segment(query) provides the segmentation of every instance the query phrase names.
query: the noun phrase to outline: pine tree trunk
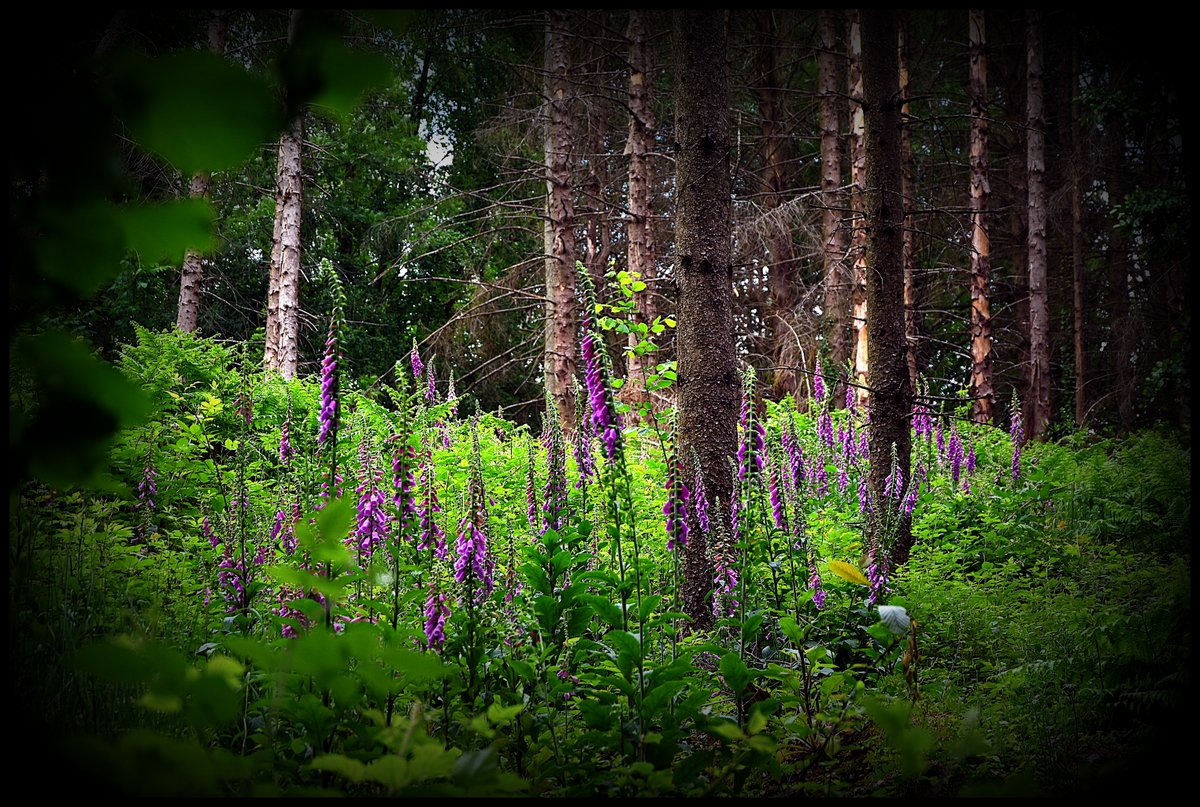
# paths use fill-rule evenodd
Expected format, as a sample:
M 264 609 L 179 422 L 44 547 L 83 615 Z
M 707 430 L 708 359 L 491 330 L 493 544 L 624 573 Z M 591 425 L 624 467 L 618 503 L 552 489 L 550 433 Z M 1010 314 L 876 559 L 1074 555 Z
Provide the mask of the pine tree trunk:
M 545 38 L 545 80 L 546 114 L 544 146 L 547 190 L 547 208 L 545 226 L 545 283 L 547 292 L 544 367 L 545 382 L 548 392 L 558 408 L 563 430 L 572 431 L 575 427 L 575 401 L 574 380 L 576 372 L 577 312 L 575 264 L 574 215 L 571 182 L 571 121 L 569 115 L 569 77 L 571 68 L 567 43 L 567 17 L 564 11 L 549 11 Z
M 846 265 L 847 249 L 843 210 L 845 206 L 842 192 L 838 78 L 836 47 L 838 41 L 835 16 L 832 10 L 824 9 L 819 12 L 818 90 L 820 107 L 823 268 L 825 288 L 823 312 L 829 323 L 829 356 L 833 368 L 842 368 L 849 357 L 849 333 Z
M 186 252 L 181 272 L 180 291 L 177 312 L 177 328 L 183 332 L 194 333 L 198 328 L 201 292 L 204 276 L 203 257 L 197 252 L 190 249 Z M 223 55 L 227 28 L 227 18 L 224 13 L 213 11 L 209 20 L 208 33 L 209 47 L 212 52 L 218 55 Z M 189 197 L 196 199 L 207 199 L 211 185 L 210 176 L 202 171 L 193 176 L 189 184 Z
M 865 162 L 862 59 L 861 29 L 858 10 L 852 10 L 850 14 L 848 87 L 850 99 L 850 122 L 849 149 L 851 165 L 851 205 L 853 220 L 851 243 L 852 268 L 851 315 L 853 361 L 852 380 L 859 405 L 865 406 L 868 402 L 869 348 L 868 302 L 866 290 L 867 272 L 866 248 L 867 230 L 864 219 L 865 201 Z M 889 53 L 895 49 L 889 44 Z
M 866 290 L 871 317 L 870 338 L 870 485 L 875 505 L 869 522 L 873 535 L 879 540 L 889 537 L 883 522 L 899 520 L 891 555 L 896 565 L 906 562 L 911 546 L 911 530 L 907 519 L 902 518 L 901 500 L 888 498 L 884 492 L 894 449 L 898 470 L 908 482 L 911 450 L 909 426 L 912 402 L 904 339 L 903 270 L 903 224 L 904 206 L 900 141 L 899 84 L 896 12 L 883 10 L 864 10 L 862 20 L 864 110 L 865 114 L 867 263 L 872 269 L 866 276 Z
M 629 157 L 628 186 L 627 262 L 629 272 L 646 284 L 646 289 L 634 293 L 634 323 L 651 324 L 657 315 L 657 277 L 655 247 L 652 228 L 653 208 L 651 189 L 654 185 L 652 157 L 656 127 L 653 106 L 651 53 L 646 45 L 645 12 L 636 9 L 630 11 L 627 36 L 630 43 L 629 62 L 629 91 L 630 125 L 626 151 Z M 652 401 L 646 389 L 646 375 L 655 365 L 655 353 L 637 355 L 631 352 L 628 358 L 626 385 L 622 391 L 624 399 L 635 413 Z M 631 351 L 641 342 L 640 334 L 630 333 L 628 343 Z
M 994 415 L 994 395 L 992 359 L 992 326 L 990 310 L 990 287 L 991 265 L 988 219 L 988 202 L 990 191 L 988 153 L 988 102 L 985 18 L 983 10 L 972 9 L 968 19 L 970 62 L 969 90 L 970 104 L 970 201 L 972 231 L 971 274 L 971 321 L 970 325 L 972 364 L 971 382 L 972 418 L 977 423 L 990 423 Z
M 1046 235 L 1047 206 L 1045 184 L 1045 139 L 1042 57 L 1042 22 L 1040 10 L 1028 10 L 1027 17 L 1027 95 L 1028 251 L 1030 357 L 1031 365 L 1030 388 L 1028 396 L 1030 417 L 1026 425 L 1027 434 L 1033 439 L 1043 439 L 1050 421 L 1050 362 Z
M 792 241 L 792 233 L 786 218 L 777 213 L 787 200 L 787 147 L 791 136 L 785 127 L 784 97 L 781 92 L 782 76 L 779 66 L 779 37 L 776 16 L 781 11 L 769 10 L 755 14 L 760 42 L 757 48 L 758 78 L 755 90 L 761 121 L 764 170 L 762 178 L 763 206 L 769 222 L 767 228 L 768 282 L 770 302 L 767 326 L 770 342 L 769 348 L 775 368 L 772 380 L 773 393 L 779 398 L 794 394 L 797 388 L 795 368 L 800 365 L 800 347 L 794 323 L 796 307 L 802 296 Z
M 901 12 L 899 23 L 899 78 L 900 96 L 902 103 L 900 141 L 902 165 L 902 193 L 904 201 L 903 259 L 904 273 L 904 325 L 906 352 L 911 391 L 915 394 L 919 375 L 918 354 L 919 334 L 917 322 L 918 308 L 914 271 L 914 236 L 913 211 L 915 187 L 914 170 L 914 160 L 911 143 L 909 75 L 908 62 L 908 12 Z
M 1126 131 L 1121 113 L 1117 112 L 1106 121 L 1107 178 L 1106 182 L 1110 212 L 1106 261 L 1108 278 L 1108 312 L 1110 324 L 1110 336 L 1106 350 L 1109 354 L 1119 426 L 1124 431 L 1130 431 L 1135 427 L 1134 408 L 1134 388 L 1129 316 L 1129 248 L 1127 235 L 1119 225 L 1114 210 L 1124 203 L 1126 195 L 1125 168 L 1126 161 L 1125 150 Z
M 727 523 L 732 486 L 729 463 L 736 453 L 736 422 L 740 389 L 735 360 L 732 296 L 729 76 L 726 32 L 723 11 L 681 11 L 675 15 L 676 95 L 676 264 L 679 293 L 679 312 L 676 342 L 678 367 L 678 431 L 682 458 L 697 457 L 708 497 L 711 523 Z M 683 558 L 683 607 L 697 627 L 712 623 L 711 596 L 713 573 L 706 547 L 712 538 L 693 530 Z
M 301 269 L 302 151 L 304 127 L 303 112 L 298 111 L 290 126 L 282 133 L 279 141 L 276 180 L 275 215 L 269 278 L 264 369 L 280 373 L 285 379 L 292 380 L 297 373 L 299 346 L 299 289 Z M 289 27 L 289 42 L 293 39 L 299 12 L 292 11 Z

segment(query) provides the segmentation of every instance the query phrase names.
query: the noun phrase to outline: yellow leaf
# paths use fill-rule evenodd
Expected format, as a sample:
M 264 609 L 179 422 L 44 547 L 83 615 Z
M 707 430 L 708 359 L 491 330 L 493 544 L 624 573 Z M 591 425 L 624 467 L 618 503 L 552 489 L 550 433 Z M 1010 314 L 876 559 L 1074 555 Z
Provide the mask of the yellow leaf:
M 870 586 L 869 581 L 863 573 L 855 566 L 847 562 L 839 560 L 829 560 L 826 565 L 830 572 L 839 577 L 850 582 L 865 586 Z

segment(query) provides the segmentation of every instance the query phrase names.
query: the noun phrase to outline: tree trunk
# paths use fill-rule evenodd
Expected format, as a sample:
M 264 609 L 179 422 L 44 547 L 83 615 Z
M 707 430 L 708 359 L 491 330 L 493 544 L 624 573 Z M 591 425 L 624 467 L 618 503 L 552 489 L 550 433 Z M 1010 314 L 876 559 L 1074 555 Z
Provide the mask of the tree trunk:
M 860 405 L 866 405 L 869 399 L 867 379 L 869 372 L 869 336 L 868 317 L 869 305 L 866 292 L 867 263 L 866 259 L 867 231 L 864 219 L 865 201 L 865 164 L 862 57 L 862 48 L 859 12 L 854 10 L 850 11 L 848 88 L 850 99 L 850 120 L 849 149 L 851 164 L 851 204 L 853 225 L 851 249 L 852 261 L 851 324 L 853 336 L 853 356 L 852 381 L 855 386 L 855 395 Z M 889 52 L 894 52 L 894 47 L 889 44 Z
M 204 276 L 203 257 L 197 252 L 189 248 L 185 255 L 181 273 L 180 291 L 177 312 L 177 327 L 183 332 L 194 333 L 198 328 L 201 290 Z M 224 13 L 213 11 L 209 20 L 208 33 L 209 48 L 214 54 L 223 55 L 227 28 L 227 18 Z M 207 200 L 211 185 L 210 176 L 203 171 L 193 176 L 189 184 L 189 197 Z
M 729 78 L 726 34 L 723 11 L 677 11 L 675 16 L 676 100 L 676 267 L 679 290 L 679 312 L 676 342 L 678 367 L 678 428 L 681 457 L 697 456 L 709 503 L 712 523 L 727 523 L 732 486 L 730 463 L 736 452 L 736 423 L 739 401 L 739 383 L 735 362 L 732 296 Z M 714 579 L 705 536 L 696 528 L 683 556 L 683 608 L 698 627 L 712 623 L 711 594 Z
M 577 313 L 575 267 L 574 217 L 571 181 L 571 128 L 568 81 L 571 68 L 566 40 L 567 17 L 564 11 L 549 11 L 545 39 L 545 80 L 546 112 L 544 143 L 547 191 L 547 203 L 545 227 L 545 283 L 547 291 L 544 369 L 547 390 L 557 406 L 564 430 L 572 432 L 575 427 L 575 401 L 574 380 L 576 372 Z
M 1079 104 L 1076 97 L 1079 84 L 1078 33 L 1073 28 L 1072 39 L 1071 66 L 1068 96 L 1070 119 L 1072 160 L 1071 167 L 1072 252 L 1073 328 L 1075 391 L 1075 425 L 1077 429 L 1083 428 L 1087 416 L 1085 335 L 1086 317 L 1084 288 L 1084 246 L 1082 185 L 1083 151 Z
M 985 18 L 983 10 L 973 9 L 968 14 L 970 66 L 969 85 L 970 109 L 970 200 L 972 235 L 971 270 L 971 339 L 972 371 L 971 376 L 972 418 L 976 423 L 989 424 L 994 417 L 994 395 L 992 359 L 992 326 L 990 310 L 990 288 L 991 265 L 988 223 L 988 200 L 990 192 L 988 153 L 988 102 Z
M 282 134 L 279 141 L 276 181 L 276 204 L 269 281 L 264 364 L 266 370 L 278 372 L 286 379 L 292 380 L 297 373 L 299 326 L 299 288 L 301 268 L 302 153 L 304 125 L 302 111 L 298 111 L 290 126 Z M 293 39 L 299 12 L 292 10 L 289 26 L 289 42 Z
M 782 72 L 779 67 L 780 40 L 777 17 L 779 9 L 755 13 L 760 43 L 757 48 L 758 80 L 754 89 L 762 125 L 763 170 L 762 181 L 764 215 L 768 220 L 766 242 L 768 259 L 769 315 L 767 322 L 771 356 L 775 367 L 772 380 L 773 393 L 779 398 L 794 394 L 797 388 L 795 368 L 801 364 L 798 336 L 795 327 L 795 310 L 802 296 L 802 292 L 788 219 L 779 211 L 787 201 L 788 184 L 786 173 L 788 145 L 791 135 L 786 129 Z
M 903 257 L 904 277 L 904 324 L 906 355 L 911 391 L 915 394 L 919 375 L 918 355 L 919 333 L 917 323 L 918 308 L 914 274 L 914 232 L 912 212 L 915 188 L 914 171 L 914 161 L 911 143 L 909 75 L 908 64 L 908 12 L 901 12 L 899 23 L 899 82 L 901 103 L 901 121 L 900 142 L 902 165 L 902 193 L 904 200 Z
M 834 368 L 844 367 L 849 355 L 847 281 L 845 263 L 847 251 L 843 210 L 844 206 L 841 176 L 841 151 L 839 137 L 837 46 L 836 18 L 832 10 L 824 9 L 819 12 L 818 90 L 820 99 L 822 216 L 824 299 L 823 312 L 829 323 L 829 357 Z
M 655 247 L 652 228 L 653 208 L 651 189 L 654 181 L 652 159 L 656 127 L 653 106 L 651 53 L 646 45 L 645 11 L 630 10 L 627 37 L 630 43 L 629 62 L 629 92 L 630 124 L 626 150 L 629 157 L 628 184 L 627 264 L 629 272 L 646 284 L 645 289 L 634 293 L 634 323 L 651 324 L 657 315 L 657 277 Z M 635 414 L 652 401 L 646 389 L 647 370 L 655 365 L 653 353 L 639 356 L 631 352 L 628 357 L 626 385 L 622 391 L 624 399 Z M 641 342 L 641 334 L 630 333 L 628 343 L 630 352 Z
M 1050 363 L 1046 236 L 1047 209 L 1045 183 L 1045 139 L 1042 58 L 1042 20 L 1040 10 L 1028 10 L 1027 15 L 1027 114 L 1028 232 L 1029 322 L 1031 372 L 1028 397 L 1030 417 L 1025 429 L 1031 439 L 1043 439 L 1050 421 Z
M 908 482 L 911 450 L 909 421 L 912 403 L 904 339 L 903 272 L 903 207 L 901 159 L 896 11 L 865 10 L 862 19 L 864 109 L 865 113 L 867 263 L 866 290 L 871 318 L 870 333 L 870 483 L 874 504 L 869 525 L 875 540 L 885 538 L 884 522 L 899 523 L 893 538 L 892 557 L 896 565 L 906 562 L 911 546 L 911 530 L 898 498 L 890 499 L 884 493 L 893 450 L 902 479 Z

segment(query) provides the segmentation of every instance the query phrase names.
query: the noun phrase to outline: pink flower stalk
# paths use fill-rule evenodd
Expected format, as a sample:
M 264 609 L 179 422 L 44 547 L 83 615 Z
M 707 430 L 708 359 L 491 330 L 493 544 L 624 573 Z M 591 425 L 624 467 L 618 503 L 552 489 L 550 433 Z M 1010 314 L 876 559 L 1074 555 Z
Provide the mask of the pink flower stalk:
M 820 357 L 818 356 L 816 360 L 813 381 L 813 396 L 816 401 L 820 402 L 824 399 L 826 392 L 825 383 L 822 370 Z
M 787 521 L 784 506 L 784 502 L 780 487 L 776 465 L 772 462 L 770 470 L 769 483 L 769 495 L 772 508 L 772 514 L 774 523 L 777 528 L 783 530 L 787 530 Z
M 668 475 L 666 484 L 667 498 L 662 510 L 666 517 L 667 549 L 671 550 L 687 545 L 689 530 L 687 519 L 687 506 L 692 494 L 682 479 L 683 471 L 682 464 L 674 457 L 668 467 Z
M 734 615 L 738 605 L 735 595 L 739 581 L 734 554 L 732 550 L 717 544 L 713 549 L 714 587 L 713 610 L 714 616 L 721 617 Z M 722 601 L 726 603 L 722 609 Z
M 336 436 L 338 409 L 338 342 L 334 323 L 331 322 L 325 346 L 325 350 L 321 370 L 318 445 L 323 445 L 332 433 Z
M 546 529 L 561 530 L 567 515 L 566 464 L 562 434 L 556 418 L 551 421 L 550 427 L 544 439 L 547 451 L 547 480 L 543 492 L 542 510 Z
M 847 411 L 852 413 L 856 411 L 857 407 L 857 398 L 855 388 L 852 384 L 847 383 L 845 399 L 845 407 Z
M 822 582 L 816 562 L 814 557 L 810 554 L 808 558 L 809 578 L 808 585 L 813 591 L 813 603 L 818 610 L 822 610 L 826 600 L 826 593 L 823 588 Z
M 1010 433 L 1012 444 L 1012 450 L 1011 473 L 1013 481 L 1017 481 L 1020 477 L 1020 470 L 1021 448 L 1024 438 L 1023 425 L 1021 415 L 1020 402 L 1014 392 L 1012 401 Z
M 389 537 L 388 518 L 386 511 L 386 499 L 382 489 L 382 475 L 376 467 L 369 452 L 367 438 L 360 441 L 360 455 L 361 467 L 359 484 L 355 491 L 359 494 L 356 513 L 356 528 L 353 534 L 346 539 L 348 543 L 356 547 L 364 559 L 369 559 L 377 547 L 385 546 Z
M 541 534 L 538 498 L 536 488 L 536 450 L 532 441 L 530 440 L 526 479 L 526 511 L 528 523 L 534 532 Z
M 868 484 L 867 475 L 863 474 L 860 478 L 857 490 L 859 509 L 860 513 L 865 515 L 871 511 L 869 488 Z
M 696 469 L 694 480 L 695 491 L 693 499 L 696 522 L 702 532 L 706 533 L 710 532 L 709 505 L 703 478 L 698 468 Z
M 818 435 L 822 444 L 831 449 L 834 445 L 834 434 L 831 415 L 828 409 L 824 409 L 818 417 Z
M 151 465 L 147 464 L 144 468 L 142 479 L 138 487 L 138 494 L 140 503 L 147 510 L 152 512 L 155 508 L 155 503 L 154 499 L 157 494 L 157 489 L 156 482 L 157 472 Z
M 615 460 L 620 442 L 620 422 L 610 402 L 611 397 L 603 361 L 599 353 L 602 348 L 598 346 L 592 331 L 592 322 L 590 316 L 583 321 L 584 334 L 581 345 L 581 351 L 586 365 L 585 380 L 592 412 L 592 420 L 596 433 L 600 435 L 605 448 L 605 455 L 609 461 Z
M 417 342 L 414 336 L 410 357 L 410 361 L 412 369 L 414 380 L 418 380 L 424 371 L 425 367 L 418 350 Z
M 289 420 L 285 419 L 282 424 L 279 452 L 281 463 L 285 466 L 290 466 L 294 455 L 294 451 L 290 442 L 290 435 Z
M 424 495 L 424 501 L 420 511 L 420 536 L 418 550 L 432 549 L 436 559 L 443 560 L 447 557 L 446 535 L 436 521 L 435 514 L 442 511 L 437 495 L 435 468 L 431 458 L 428 454 L 422 466 L 422 491 Z
M 425 400 L 430 404 L 436 403 L 436 383 L 433 362 L 432 358 L 426 368 L 426 373 L 427 383 L 425 393 Z
M 446 639 L 444 630 L 446 621 L 451 614 L 446 595 L 437 588 L 436 580 L 430 584 L 428 597 L 425 603 L 424 614 L 425 619 L 424 630 L 426 638 L 426 647 L 436 652 L 441 650 L 444 645 Z
M 416 513 L 416 492 L 415 469 L 417 465 L 415 449 L 399 434 L 390 436 L 389 441 L 393 444 L 392 459 L 392 481 L 393 493 L 392 500 L 400 519 L 404 519 Z
M 486 535 L 475 522 L 472 513 L 467 513 L 460 523 L 459 532 L 455 547 L 456 557 L 454 564 L 455 579 L 466 586 L 469 592 L 474 590 L 477 583 L 480 588 L 474 592 L 478 602 L 490 594 L 494 587 L 492 575 L 493 564 L 488 554 L 488 544 Z
M 870 593 L 868 599 L 868 605 L 875 605 L 883 600 L 885 595 L 889 590 L 887 586 L 888 578 L 888 561 L 885 553 L 877 549 L 872 541 L 868 549 L 868 566 L 867 575 L 870 586 Z
M 962 440 L 955 425 L 952 430 L 947 447 L 947 458 L 950 464 L 951 476 L 953 483 L 957 484 L 960 479 L 964 458 L 964 454 Z
M 946 457 L 946 453 L 947 445 L 941 418 L 938 418 L 935 426 L 935 437 L 938 455 L 943 461 Z
M 209 542 L 211 547 L 215 549 L 220 543 L 220 539 L 218 539 L 213 530 L 209 517 L 205 515 L 202 520 L 201 530 L 203 535 Z

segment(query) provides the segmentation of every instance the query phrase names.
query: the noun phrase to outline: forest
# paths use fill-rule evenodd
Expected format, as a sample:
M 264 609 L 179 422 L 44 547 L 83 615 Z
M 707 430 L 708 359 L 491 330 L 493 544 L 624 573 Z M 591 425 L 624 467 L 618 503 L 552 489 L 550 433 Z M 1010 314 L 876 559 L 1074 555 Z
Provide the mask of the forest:
M 561 10 L 28 10 L 37 34 L 10 50 L 10 465 L 7 570 L 14 767 L 53 792 L 147 796 L 942 797 L 1166 794 L 1183 767 L 1190 664 L 1190 154 L 1185 36 L 1156 19 L 1060 9 Z

